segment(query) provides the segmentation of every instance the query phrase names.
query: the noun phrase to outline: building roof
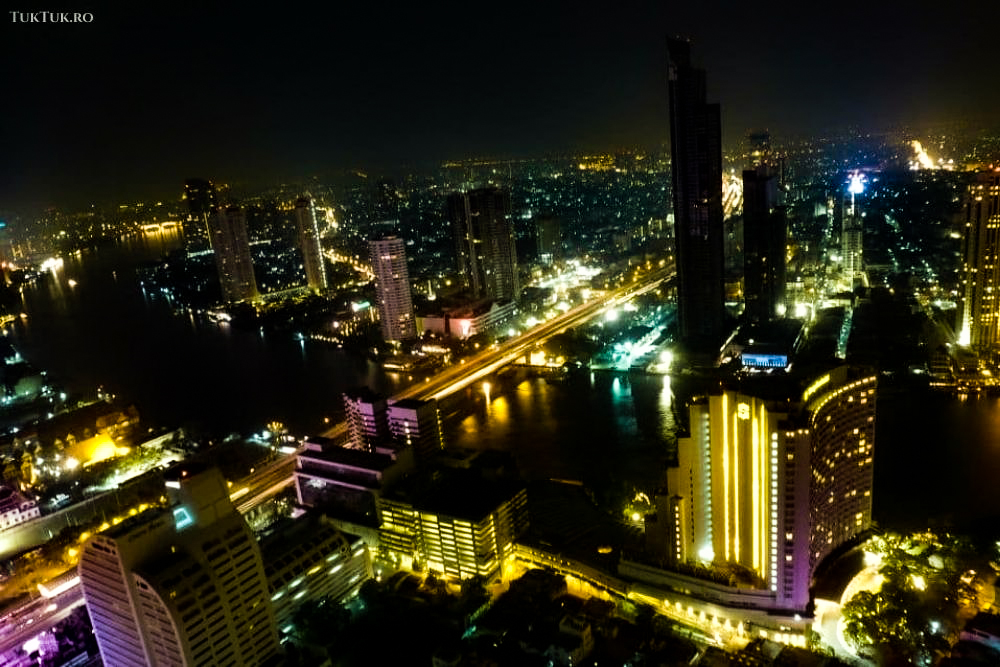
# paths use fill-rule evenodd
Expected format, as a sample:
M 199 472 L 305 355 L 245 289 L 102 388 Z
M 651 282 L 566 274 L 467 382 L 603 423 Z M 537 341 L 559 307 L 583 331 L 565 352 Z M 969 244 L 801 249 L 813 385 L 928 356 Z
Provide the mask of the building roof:
M 404 482 L 386 494 L 385 498 L 406 502 L 418 510 L 475 522 L 484 519 L 525 487 L 519 482 L 483 478 L 478 470 L 456 469 L 447 469 L 416 476 Z

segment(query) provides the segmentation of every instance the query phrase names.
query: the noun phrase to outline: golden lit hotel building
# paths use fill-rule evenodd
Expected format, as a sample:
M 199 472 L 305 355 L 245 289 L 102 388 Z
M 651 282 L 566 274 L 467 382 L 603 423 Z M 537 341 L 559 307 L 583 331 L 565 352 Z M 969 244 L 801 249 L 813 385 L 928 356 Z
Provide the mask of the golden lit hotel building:
M 978 173 L 975 179 L 968 187 L 964 201 L 963 214 L 965 228 L 964 241 L 964 289 L 963 318 L 959 341 L 960 345 L 968 345 L 983 357 L 994 361 L 1000 351 L 1000 170 Z
M 668 469 L 668 489 L 671 494 L 667 527 L 669 548 L 668 561 L 740 565 L 757 576 L 757 587 L 770 592 L 776 608 L 801 609 L 808 603 L 808 480 L 809 440 L 807 431 L 790 429 L 786 413 L 758 398 L 728 390 L 699 401 L 690 407 L 690 436 L 678 441 L 678 467 Z
M 850 377 L 845 366 L 817 379 L 806 390 L 803 397 L 808 411 L 811 434 L 810 533 L 810 572 L 833 550 L 871 527 L 874 456 L 876 395 L 877 376 Z
M 656 522 L 665 533 L 665 565 L 711 564 L 720 572 L 736 573 L 738 579 L 752 578 L 747 604 L 782 610 L 803 610 L 808 603 L 810 579 L 818 563 L 834 549 L 870 528 L 871 520 L 876 377 L 857 375 L 844 366 L 818 378 L 807 387 L 800 402 L 770 402 L 731 389 L 700 399 L 690 406 L 690 435 L 678 439 L 678 466 L 667 470 L 668 499 L 658 512 L 668 514 Z

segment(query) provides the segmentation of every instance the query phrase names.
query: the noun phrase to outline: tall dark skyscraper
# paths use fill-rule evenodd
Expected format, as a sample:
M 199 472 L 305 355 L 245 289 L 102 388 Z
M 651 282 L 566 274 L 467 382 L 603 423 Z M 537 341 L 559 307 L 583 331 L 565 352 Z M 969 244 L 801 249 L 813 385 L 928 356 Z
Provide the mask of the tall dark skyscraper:
M 217 208 L 209 217 L 209 233 L 218 273 L 223 301 L 230 302 L 255 300 L 258 295 L 250 250 L 245 211 L 240 206 Z
M 724 291 L 724 272 L 721 137 L 720 105 L 706 103 L 706 80 L 705 71 L 692 66 L 689 42 L 678 39 L 668 39 L 670 128 L 678 287 L 678 315 L 681 341 L 688 349 L 706 354 L 718 352 L 725 332 Z
M 784 303 L 785 272 L 786 220 L 784 208 L 778 205 L 778 177 L 769 166 L 761 164 L 754 169 L 743 170 L 744 275 L 745 317 L 748 321 L 756 323 L 766 322 L 776 317 Z
M 520 295 L 520 289 L 515 242 L 510 217 L 510 195 L 507 190 L 494 187 L 489 187 L 451 195 L 448 200 L 448 209 L 453 228 L 458 269 L 465 288 L 475 297 L 517 301 Z
M 562 241 L 561 228 L 559 219 L 551 216 L 541 216 L 536 222 L 537 245 L 539 258 L 544 264 L 550 264 L 561 259 L 561 247 Z
M 190 252 L 204 251 L 210 248 L 208 225 L 208 219 L 213 210 L 217 207 L 218 201 L 216 190 L 212 183 L 206 180 L 198 178 L 190 178 L 185 180 L 184 187 L 184 198 L 187 204 L 188 212 L 183 224 L 183 228 L 186 249 Z

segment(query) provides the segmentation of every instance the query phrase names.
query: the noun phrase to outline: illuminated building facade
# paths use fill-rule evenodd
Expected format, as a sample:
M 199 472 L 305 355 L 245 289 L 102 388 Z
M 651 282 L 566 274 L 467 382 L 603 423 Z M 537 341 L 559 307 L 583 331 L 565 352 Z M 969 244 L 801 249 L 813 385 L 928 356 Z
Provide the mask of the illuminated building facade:
M 405 248 L 405 242 L 400 237 L 390 236 L 382 239 L 369 242 L 369 246 L 372 269 L 375 276 L 378 305 L 383 337 L 386 341 L 402 341 L 416 338 L 416 328 Z
M 486 298 L 518 302 L 520 295 L 520 282 L 513 229 L 510 220 L 511 203 L 509 190 L 493 187 L 488 187 L 450 195 L 448 199 L 448 211 L 456 247 L 457 268 L 464 287 L 474 298 Z
M 437 481 L 432 489 L 399 489 L 380 498 L 379 504 L 382 523 L 379 532 L 379 543 L 386 556 L 408 569 L 416 563 L 448 577 L 463 579 L 478 575 L 489 578 L 498 573 L 504 559 L 514 552 L 514 540 L 528 528 L 527 493 L 525 487 L 468 479 L 455 483 L 452 475 Z
M 188 252 L 206 251 L 210 248 L 208 226 L 208 218 L 218 205 L 218 199 L 216 190 L 212 183 L 206 180 L 197 178 L 190 178 L 185 180 L 184 187 L 184 199 L 189 210 L 182 226 L 185 239 L 185 245 Z
M 668 538 L 668 563 L 707 562 L 735 564 L 754 574 L 758 588 L 770 591 L 775 608 L 803 609 L 808 602 L 809 488 L 809 432 L 791 428 L 786 414 L 753 397 L 728 390 L 690 406 L 690 436 L 678 440 L 678 467 L 668 469 L 669 506 L 666 527 Z
M 167 481 L 173 507 L 148 510 L 90 538 L 83 546 L 78 569 L 84 597 L 104 663 L 118 667 L 157 665 L 264 665 L 280 651 L 260 552 L 253 535 L 230 501 L 225 483 L 218 471 L 210 468 Z
M 778 206 L 778 182 L 776 174 L 767 166 L 761 165 L 754 169 L 743 171 L 744 275 L 745 318 L 752 323 L 766 322 L 775 318 L 784 310 L 786 222 L 784 208 Z
M 670 129 L 678 292 L 678 311 L 680 338 L 687 346 L 715 354 L 724 337 L 724 241 L 722 189 L 721 126 L 719 104 L 706 104 L 706 73 L 692 65 L 689 42 L 678 39 L 668 39 Z
M 214 253 L 223 302 L 254 301 L 258 295 L 250 250 L 245 211 L 241 207 L 233 206 L 225 208 L 217 208 L 209 217 L 209 232 L 212 249 Z
M 389 404 L 387 412 L 389 430 L 394 441 L 401 447 L 412 447 L 417 458 L 427 458 L 442 449 L 440 414 L 436 400 L 402 399 Z
M 845 366 L 822 376 L 807 388 L 804 396 L 809 414 L 812 448 L 810 507 L 811 534 L 810 541 L 810 570 L 835 548 L 871 528 L 874 444 L 875 440 L 876 376 L 851 378 Z
M 299 244 L 303 255 L 303 263 L 308 287 L 315 292 L 320 292 L 327 289 L 327 280 L 322 252 L 319 230 L 317 222 L 315 208 L 311 199 L 307 197 L 296 200 L 295 214 L 296 218 Z
M 832 550 L 871 528 L 876 378 L 841 367 L 815 380 L 803 393 L 801 405 L 775 404 L 730 390 L 701 399 L 690 407 L 690 436 L 678 439 L 678 466 L 667 470 L 667 497 L 658 497 L 656 527 L 663 534 L 649 543 L 660 545 L 668 565 L 695 563 L 739 566 L 756 575 L 756 585 L 768 593 L 767 607 L 780 610 L 803 610 L 808 602 L 809 581 L 816 567 Z M 762 598 L 750 596 L 746 604 L 760 606 Z
M 984 358 L 995 359 L 1000 351 L 1000 171 L 979 172 L 967 189 L 963 209 L 965 230 L 964 243 L 964 288 L 963 319 L 959 344 L 970 346 Z
M 283 633 L 290 632 L 293 615 L 298 606 L 307 601 L 319 601 L 327 598 L 338 601 L 353 595 L 363 583 L 372 577 L 371 555 L 362 539 L 344 534 L 325 519 L 306 516 L 294 521 L 263 539 L 260 546 L 272 605 L 279 631 Z

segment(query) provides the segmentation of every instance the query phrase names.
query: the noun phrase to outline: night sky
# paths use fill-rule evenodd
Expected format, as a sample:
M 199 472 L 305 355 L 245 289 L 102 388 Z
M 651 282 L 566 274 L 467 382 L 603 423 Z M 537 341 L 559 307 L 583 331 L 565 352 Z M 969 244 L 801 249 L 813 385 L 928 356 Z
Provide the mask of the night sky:
M 767 127 L 777 137 L 851 124 L 875 129 L 888 123 L 921 124 L 965 117 L 995 120 L 1000 112 L 1000 76 L 996 55 L 1000 1 L 948 0 L 929 10 L 924 3 L 889 3 L 735 2 L 464 2 L 332 3 L 322 9 L 297 3 L 115 3 L 104 8 L 82 0 L 78 5 L 46 5 L 44 9 L 94 13 L 92 24 L 14 24 L 7 10 L 0 64 L 3 73 L 0 210 L 39 205 L 135 200 L 143 197 L 179 195 L 184 177 L 196 175 L 223 181 L 266 183 L 326 174 L 345 167 L 393 169 L 473 156 L 538 156 L 559 151 L 657 146 L 667 138 L 666 35 L 679 33 L 693 39 L 695 59 L 708 70 L 710 99 L 722 103 L 726 141 L 738 140 L 749 128 Z

